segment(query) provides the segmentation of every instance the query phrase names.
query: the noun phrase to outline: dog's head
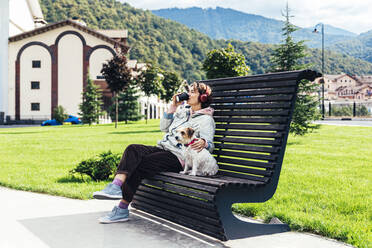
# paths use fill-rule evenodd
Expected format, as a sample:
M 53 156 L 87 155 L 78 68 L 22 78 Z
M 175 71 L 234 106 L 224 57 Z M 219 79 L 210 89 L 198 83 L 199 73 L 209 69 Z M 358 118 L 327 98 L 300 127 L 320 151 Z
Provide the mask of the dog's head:
M 194 129 L 190 127 L 183 127 L 185 128 L 181 128 L 177 129 L 177 132 L 175 138 L 180 144 L 184 144 L 185 145 L 190 143 L 194 137 L 194 133 L 195 133 Z

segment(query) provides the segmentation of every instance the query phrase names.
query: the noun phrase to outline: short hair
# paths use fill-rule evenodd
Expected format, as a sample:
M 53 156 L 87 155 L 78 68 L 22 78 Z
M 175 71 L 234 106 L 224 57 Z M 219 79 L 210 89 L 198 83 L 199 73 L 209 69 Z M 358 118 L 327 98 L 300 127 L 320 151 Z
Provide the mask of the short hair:
M 209 107 L 212 102 L 212 91 L 210 87 L 204 83 L 199 82 L 195 82 L 191 84 L 191 88 L 192 87 L 195 89 L 193 90 L 197 89 L 200 95 L 205 94 L 207 95 L 207 101 L 203 102 L 201 102 L 201 107 L 204 108 Z

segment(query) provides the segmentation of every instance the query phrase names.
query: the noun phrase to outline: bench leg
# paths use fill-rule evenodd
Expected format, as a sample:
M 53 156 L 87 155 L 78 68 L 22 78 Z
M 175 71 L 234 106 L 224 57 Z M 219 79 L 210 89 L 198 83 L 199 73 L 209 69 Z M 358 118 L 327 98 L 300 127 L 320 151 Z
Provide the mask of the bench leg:
M 223 196 L 219 195 L 223 201 L 216 201 L 218 211 L 222 224 L 225 234 L 226 240 L 237 239 L 248 237 L 250 237 L 280 233 L 290 231 L 289 225 L 285 224 L 265 224 L 243 221 L 234 216 L 231 209 L 232 204 L 236 201 L 229 201 L 228 195 Z

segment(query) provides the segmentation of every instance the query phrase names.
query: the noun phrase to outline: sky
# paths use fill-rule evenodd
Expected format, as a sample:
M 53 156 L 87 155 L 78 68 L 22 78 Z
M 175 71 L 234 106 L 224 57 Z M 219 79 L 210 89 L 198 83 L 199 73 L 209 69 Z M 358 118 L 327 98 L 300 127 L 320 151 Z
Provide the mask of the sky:
M 294 17 L 291 20 L 292 23 L 301 27 L 312 27 L 319 23 L 329 24 L 358 34 L 372 30 L 372 0 L 119 0 L 122 2 L 127 2 L 133 7 L 152 10 L 157 9 L 178 7 L 177 8 L 199 7 L 204 8 L 213 8 L 217 7 L 229 8 L 247 13 L 261 15 L 273 19 L 283 20 L 281 13 L 286 5 L 287 1 Z

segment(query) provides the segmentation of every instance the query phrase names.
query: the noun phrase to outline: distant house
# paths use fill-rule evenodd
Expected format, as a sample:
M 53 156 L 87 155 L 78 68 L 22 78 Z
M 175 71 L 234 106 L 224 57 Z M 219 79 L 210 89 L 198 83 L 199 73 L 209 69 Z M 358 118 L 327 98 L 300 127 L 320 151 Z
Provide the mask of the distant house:
M 372 76 L 367 75 L 365 76 L 358 76 L 345 74 L 331 75 L 327 74 L 322 78 L 316 79 L 316 83 L 320 83 L 320 80 L 324 80 L 324 96 L 326 100 L 344 100 L 348 99 L 363 100 L 367 100 L 371 99 Z

